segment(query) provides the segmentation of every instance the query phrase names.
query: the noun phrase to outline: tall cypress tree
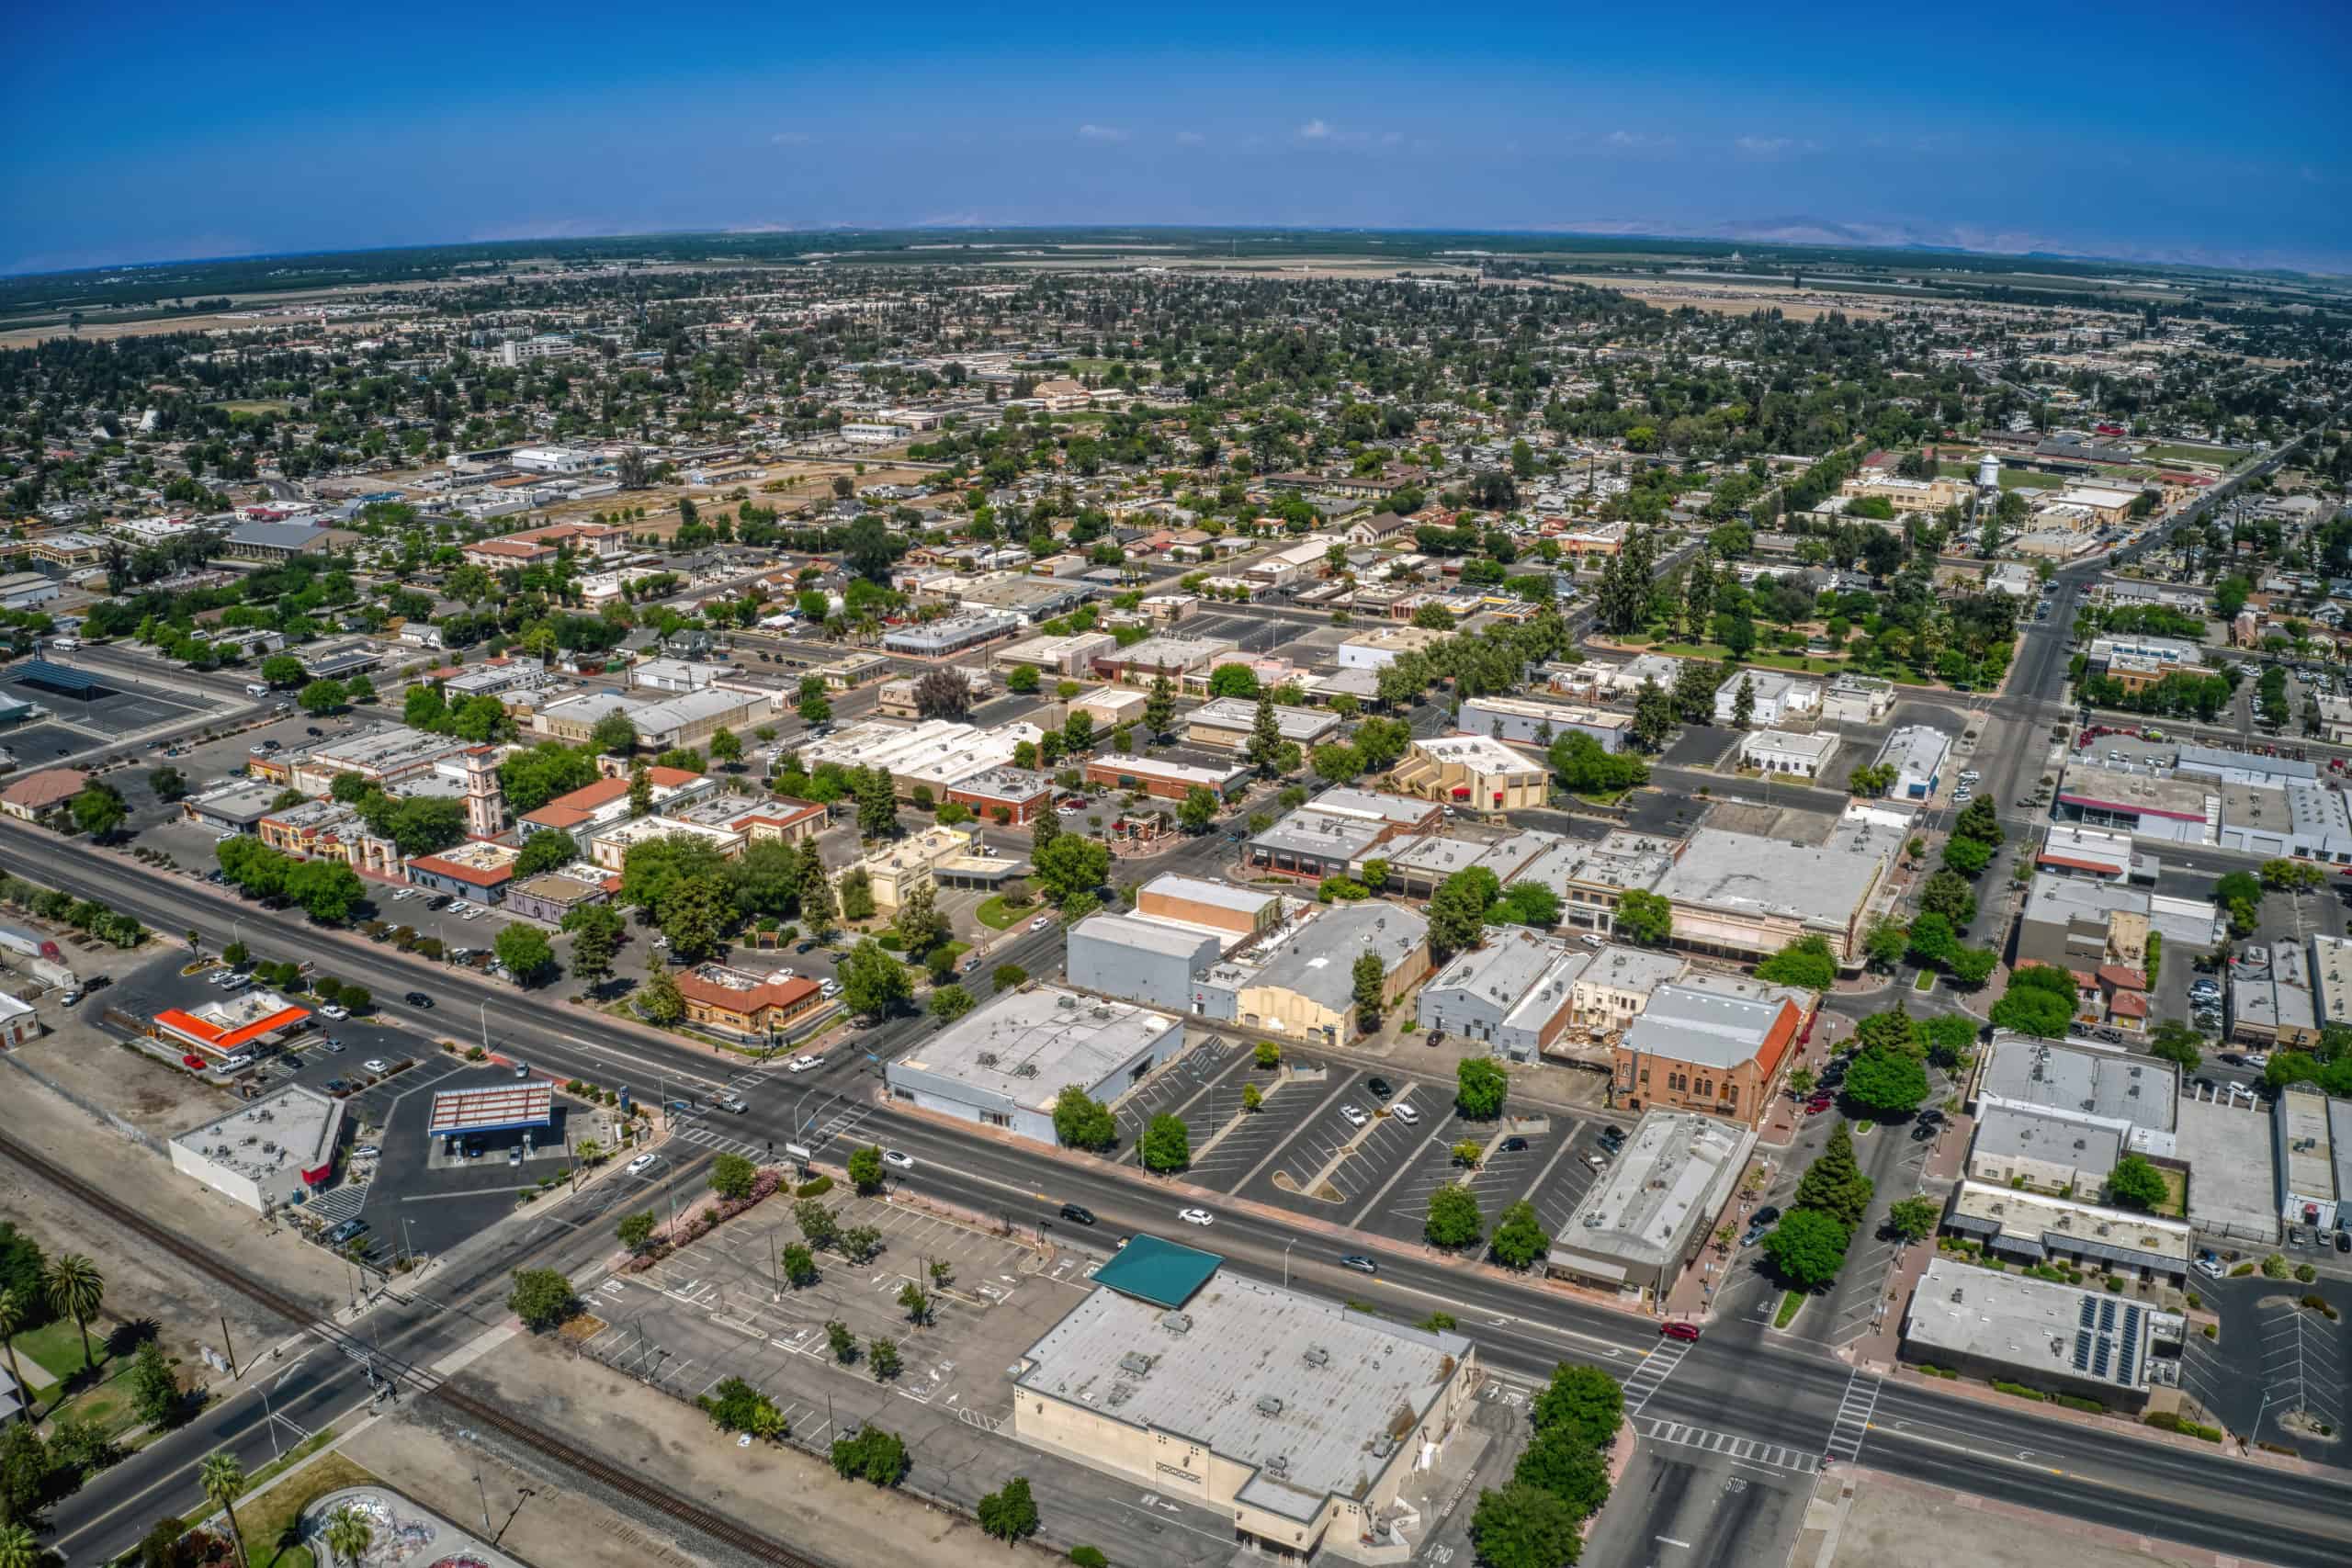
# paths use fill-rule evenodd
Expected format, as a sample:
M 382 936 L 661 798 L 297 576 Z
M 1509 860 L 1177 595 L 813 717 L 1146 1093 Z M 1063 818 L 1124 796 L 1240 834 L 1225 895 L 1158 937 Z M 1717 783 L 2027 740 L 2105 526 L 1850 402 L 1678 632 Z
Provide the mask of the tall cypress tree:
M 1795 1193 L 1794 1207 L 1826 1213 L 1850 1229 L 1859 1224 L 1867 1213 L 1874 1189 L 1872 1181 L 1860 1171 L 1854 1151 L 1849 1123 L 1842 1120 L 1835 1127 L 1821 1155 L 1806 1168 Z

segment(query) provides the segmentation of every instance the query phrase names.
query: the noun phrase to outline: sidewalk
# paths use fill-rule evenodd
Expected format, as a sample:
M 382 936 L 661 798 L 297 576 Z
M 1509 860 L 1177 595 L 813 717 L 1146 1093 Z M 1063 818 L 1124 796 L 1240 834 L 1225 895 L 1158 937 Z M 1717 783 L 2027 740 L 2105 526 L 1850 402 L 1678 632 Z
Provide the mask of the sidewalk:
M 1870 1330 L 1840 1348 L 1840 1353 L 1861 1366 L 1884 1371 L 1895 1365 L 1906 1304 L 1937 1251 L 1933 1236 L 1902 1246 L 1883 1282 L 1883 1293 Z M 1931 1196 L 1947 1190 L 1961 1178 L 1973 1137 L 1973 1119 L 1962 1114 L 1946 1122 L 1921 1168 L 1918 1190 Z M 1879 1135 L 1891 1135 L 1891 1128 Z

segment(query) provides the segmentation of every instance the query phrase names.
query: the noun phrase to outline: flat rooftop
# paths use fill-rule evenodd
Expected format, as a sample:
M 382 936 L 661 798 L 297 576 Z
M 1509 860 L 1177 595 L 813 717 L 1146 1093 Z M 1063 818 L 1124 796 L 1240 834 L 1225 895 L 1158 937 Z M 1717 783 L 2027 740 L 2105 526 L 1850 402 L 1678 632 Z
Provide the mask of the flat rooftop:
M 1141 892 L 1222 908 L 1254 917 L 1265 906 L 1277 900 L 1277 895 L 1213 880 L 1168 872 L 1155 877 L 1142 887 Z
M 1346 1309 L 1341 1303 L 1217 1271 L 1191 1290 L 1180 1313 L 1109 1285 L 1092 1292 L 1025 1352 L 1015 1386 L 1087 1406 L 1100 1416 L 1197 1441 L 1221 1458 L 1258 1472 L 1238 1493 L 1247 1503 L 1302 1522 L 1311 1521 L 1333 1495 L 1352 1496 L 1395 1450 L 1392 1427 L 1407 1409 L 1418 1424 L 1468 1358 L 1472 1344 L 1461 1335 L 1410 1327 Z M 1185 1281 L 1171 1266 L 1169 1281 L 1180 1288 Z
M 430 1137 L 548 1125 L 552 1119 L 553 1083 L 540 1080 L 435 1092 L 426 1134 Z
M 2099 807 L 2139 814 L 2150 814 L 2202 822 L 2220 806 L 2220 794 L 2212 781 L 2196 778 L 2171 778 L 2078 762 L 2066 766 L 2056 797 L 2064 804 Z
M 1726 912 L 1752 911 L 1844 930 L 1882 881 L 1905 836 L 1896 829 L 1859 820 L 1841 823 L 1825 844 L 1809 845 L 1703 827 L 1691 832 L 1683 852 L 1654 889 L 1668 900 Z
M 1340 716 L 1325 710 L 1275 704 L 1272 711 L 1281 738 L 1305 746 L 1340 728 Z M 1242 697 L 1221 697 L 1206 702 L 1184 716 L 1188 725 L 1247 733 L 1254 728 L 1258 702 Z
M 1090 1090 L 1181 1021 L 1172 1016 L 1126 1003 L 1087 997 L 1057 987 L 1042 986 L 1004 994 L 897 1059 L 891 1066 L 972 1084 L 1039 1111 L 1048 1111 L 1063 1089 L 1074 1084 Z
M 1948 1258 L 1931 1258 L 1912 1297 L 1903 1329 L 1905 1346 L 1920 1351 L 1941 1351 L 2018 1368 L 2023 1371 L 2113 1385 L 2144 1394 L 2149 1387 L 2147 1362 L 2159 1320 L 2170 1316 L 2107 1293 L 1985 1269 Z M 2173 1317 L 2171 1337 L 2177 1337 L 2179 1319 Z
M 2015 1259 L 2039 1259 L 2048 1247 L 2132 1267 L 2177 1272 L 2185 1270 L 2191 1251 L 2189 1225 L 2184 1221 L 2138 1213 L 1967 1179 L 1962 1181 L 1947 1213 L 1947 1226 L 1985 1239 L 1996 1253 Z
M 344 1110 L 343 1102 L 306 1085 L 288 1085 L 212 1122 L 176 1135 L 173 1142 L 215 1163 L 261 1183 L 332 1166 Z
M 1694 1228 L 1712 1217 L 1736 1178 L 1755 1140 L 1752 1131 L 1735 1123 L 1695 1112 L 1653 1110 L 1645 1111 L 1613 1167 L 1594 1188 L 1554 1246 L 1600 1254 L 1649 1268 L 1668 1267 L 1681 1256 Z
M 2178 1098 L 2178 1071 L 2172 1064 L 2090 1043 L 2049 1040 L 2002 1031 L 1996 1033 L 1987 1050 L 1977 1089 L 1981 1098 L 2070 1111 L 2164 1132 L 2174 1129 Z

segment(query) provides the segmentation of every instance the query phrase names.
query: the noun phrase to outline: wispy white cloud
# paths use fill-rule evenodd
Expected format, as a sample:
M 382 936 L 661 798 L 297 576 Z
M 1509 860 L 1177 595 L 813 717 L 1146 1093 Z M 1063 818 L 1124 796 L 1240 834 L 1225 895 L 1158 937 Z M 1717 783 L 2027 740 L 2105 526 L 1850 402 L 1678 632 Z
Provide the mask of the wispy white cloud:
M 1124 129 L 1090 122 L 1082 124 L 1078 128 L 1077 134 L 1083 140 L 1109 142 L 1120 142 L 1128 140 L 1129 133 Z
M 1657 150 L 1674 146 L 1674 137 L 1619 129 L 1611 131 L 1601 139 L 1601 144 L 1611 151 L 1628 152 Z
M 1329 140 L 1332 134 L 1331 127 L 1323 119 L 1317 118 L 1308 120 L 1297 128 L 1296 134 L 1301 140 L 1313 141 Z
M 1751 133 L 1736 138 L 1732 145 L 1736 153 L 1749 159 L 1772 160 L 1794 153 L 1819 152 L 1819 143 L 1809 140 L 1781 135 L 1762 135 Z

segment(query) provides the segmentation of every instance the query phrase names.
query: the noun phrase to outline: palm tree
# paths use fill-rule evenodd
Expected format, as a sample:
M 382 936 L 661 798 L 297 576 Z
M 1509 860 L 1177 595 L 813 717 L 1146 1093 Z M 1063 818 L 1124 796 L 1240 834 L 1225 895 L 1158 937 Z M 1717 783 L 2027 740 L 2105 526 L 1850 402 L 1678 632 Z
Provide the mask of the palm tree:
M 88 1322 L 98 1314 L 104 1299 L 105 1280 L 87 1255 L 62 1255 L 52 1263 L 45 1274 L 44 1286 L 51 1309 L 76 1322 L 84 1346 L 85 1369 L 95 1368 L 88 1333 Z
M 0 1568 L 38 1568 L 42 1553 L 31 1530 L 23 1525 L 0 1526 Z
M 246 1482 L 245 1473 L 235 1457 L 224 1450 L 216 1450 L 205 1457 L 199 1467 L 199 1483 L 208 1498 L 226 1512 L 232 1540 L 242 1544 L 242 1531 L 233 1510 L 233 1498 L 243 1491 Z
M 365 1516 L 353 1506 L 345 1505 L 329 1517 L 322 1540 L 333 1555 L 343 1562 L 356 1565 L 373 1542 L 373 1532 Z
M 10 1370 L 17 1386 L 29 1404 L 30 1390 L 22 1378 L 20 1368 L 13 1350 L 13 1336 L 28 1326 L 30 1314 L 26 1303 L 13 1288 L 0 1289 L 0 1347 L 5 1347 Z

